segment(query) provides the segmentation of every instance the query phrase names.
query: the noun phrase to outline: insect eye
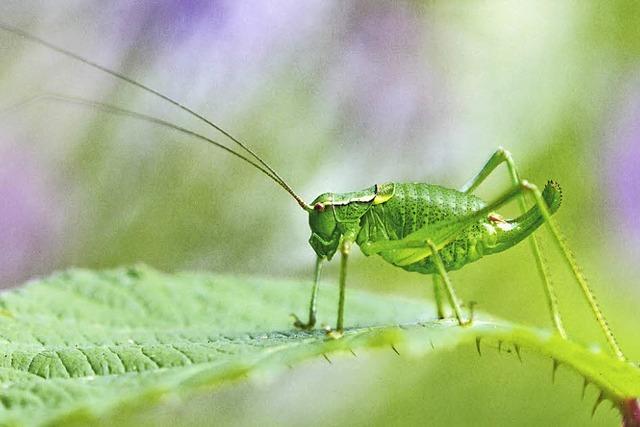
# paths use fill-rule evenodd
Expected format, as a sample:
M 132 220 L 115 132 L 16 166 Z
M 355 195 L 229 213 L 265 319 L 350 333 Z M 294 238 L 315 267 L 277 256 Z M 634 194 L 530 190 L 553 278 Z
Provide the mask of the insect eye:
M 325 206 L 321 203 L 317 203 L 316 205 L 315 203 L 314 209 L 315 211 L 322 212 L 325 210 Z

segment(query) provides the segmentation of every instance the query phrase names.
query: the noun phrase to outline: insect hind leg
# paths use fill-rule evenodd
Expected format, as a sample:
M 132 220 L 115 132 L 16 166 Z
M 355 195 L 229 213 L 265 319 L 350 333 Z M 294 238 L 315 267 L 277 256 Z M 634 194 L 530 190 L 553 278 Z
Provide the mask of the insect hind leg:
M 395 265 L 399 265 L 403 262 L 415 262 L 428 257 L 432 257 L 436 272 L 442 280 L 457 319 L 461 325 L 468 323 L 463 321 L 460 308 L 439 251 L 459 235 L 459 233 L 497 209 L 523 194 L 524 189 L 522 185 L 512 188 L 482 208 L 467 215 L 426 225 L 422 228 L 399 240 L 387 240 L 360 245 L 363 252 L 368 255 L 380 253 L 384 256 L 386 260 Z M 411 256 L 407 257 L 405 250 L 411 251 Z M 546 203 L 541 195 L 542 204 Z
M 551 214 L 538 187 L 533 184 L 523 180 L 521 184 L 522 190 L 532 196 L 541 213 L 557 247 L 561 253 L 565 262 L 569 267 L 591 309 L 593 314 L 603 333 L 610 347 L 618 359 L 624 361 L 626 359 L 613 334 L 583 274 L 580 270 L 573 254 L 568 247 L 555 222 L 551 217 Z
M 530 245 L 536 264 L 537 269 L 544 285 L 545 296 L 553 324 L 560 336 L 567 339 L 567 334 L 562 321 L 557 298 L 550 276 L 548 268 L 543 256 L 540 246 L 535 234 L 531 234 L 528 238 Z M 491 175 L 496 168 L 504 162 L 507 167 L 512 185 L 520 187 L 523 182 L 520 177 L 511 153 L 502 147 L 499 147 L 493 154 L 477 175 L 470 179 L 460 190 L 465 193 L 470 193 L 474 190 Z M 517 199 L 521 213 L 525 213 L 526 209 L 524 197 L 521 194 Z

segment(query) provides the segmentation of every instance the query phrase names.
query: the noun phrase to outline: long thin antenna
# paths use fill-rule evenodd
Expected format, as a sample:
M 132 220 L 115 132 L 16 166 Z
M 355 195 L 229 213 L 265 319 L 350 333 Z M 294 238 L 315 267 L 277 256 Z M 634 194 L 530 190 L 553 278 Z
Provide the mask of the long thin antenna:
M 22 37 L 28 40 L 46 47 L 63 55 L 74 59 L 123 81 L 128 83 L 156 96 L 166 101 L 179 108 L 217 130 L 232 141 L 238 145 L 254 158 L 270 172 L 273 177 L 297 202 L 304 210 L 309 211 L 313 208 L 304 202 L 301 197 L 297 195 L 281 176 L 262 159 L 247 146 L 223 129 L 200 114 L 174 99 L 154 89 L 139 82 L 116 71 L 96 63 L 88 59 L 49 42 L 39 37 L 7 24 L 0 22 L 0 29 Z
M 224 145 L 203 135 L 189 129 L 174 124 L 156 117 L 123 108 L 110 104 L 78 97 L 69 96 L 52 93 L 45 93 L 28 98 L 4 109 L 0 110 L 0 118 L 8 114 L 14 113 L 27 107 L 31 104 L 37 103 L 41 101 L 51 101 L 60 102 L 88 107 L 103 111 L 109 113 L 119 115 L 159 125 L 202 140 L 222 149 L 235 156 L 245 161 L 259 170 L 280 185 L 280 182 L 270 172 L 254 161 Z

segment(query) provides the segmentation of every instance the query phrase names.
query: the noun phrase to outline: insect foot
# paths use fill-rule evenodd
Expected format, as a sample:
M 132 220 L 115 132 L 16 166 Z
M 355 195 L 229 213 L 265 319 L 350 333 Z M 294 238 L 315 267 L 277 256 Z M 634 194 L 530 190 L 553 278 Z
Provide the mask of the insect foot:
M 290 316 L 294 321 L 294 327 L 298 329 L 305 330 L 310 330 L 314 328 L 315 324 L 315 318 L 310 318 L 309 322 L 305 323 L 300 320 L 297 315 L 291 313 Z
M 469 316 L 467 320 L 462 322 L 460 326 L 468 326 L 472 325 L 474 318 L 474 314 L 475 314 L 474 310 L 477 303 L 476 301 L 469 301 L 468 305 L 469 311 Z
M 326 334 L 326 336 L 332 339 L 339 339 L 343 337 L 344 333 L 342 330 L 336 330 L 329 328 L 331 327 L 327 327 L 325 328 Z

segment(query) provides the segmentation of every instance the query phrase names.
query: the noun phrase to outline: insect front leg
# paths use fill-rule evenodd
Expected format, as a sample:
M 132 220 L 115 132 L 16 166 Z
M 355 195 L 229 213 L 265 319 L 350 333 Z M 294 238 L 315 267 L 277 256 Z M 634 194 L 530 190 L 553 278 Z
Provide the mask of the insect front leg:
M 323 263 L 323 257 L 318 256 L 316 260 L 314 279 L 311 296 L 309 307 L 309 313 L 308 322 L 304 323 L 294 314 L 290 314 L 294 319 L 294 326 L 299 329 L 308 330 L 312 329 L 315 325 L 316 321 L 317 307 L 317 297 L 319 286 L 319 281 L 322 267 Z
M 562 320 L 555 291 L 552 284 L 547 266 L 542 255 L 541 249 L 535 234 L 531 234 L 528 239 L 531 247 L 539 274 L 543 282 L 546 300 L 554 327 L 563 338 L 567 338 L 567 336 Z M 459 191 L 467 193 L 473 192 L 500 164 L 505 163 L 509 173 L 511 182 L 515 187 L 520 187 L 522 182 L 511 153 L 500 146 L 493 154 L 478 174 L 468 181 Z M 519 208 L 522 213 L 526 212 L 525 200 L 523 196 L 517 197 Z
M 328 335 L 334 338 L 338 338 L 342 337 L 344 330 L 344 314 L 345 300 L 346 282 L 347 264 L 352 245 L 355 240 L 355 234 L 349 233 L 344 235 L 340 246 L 341 260 L 339 284 L 339 296 L 337 320 L 335 330 L 328 331 Z

